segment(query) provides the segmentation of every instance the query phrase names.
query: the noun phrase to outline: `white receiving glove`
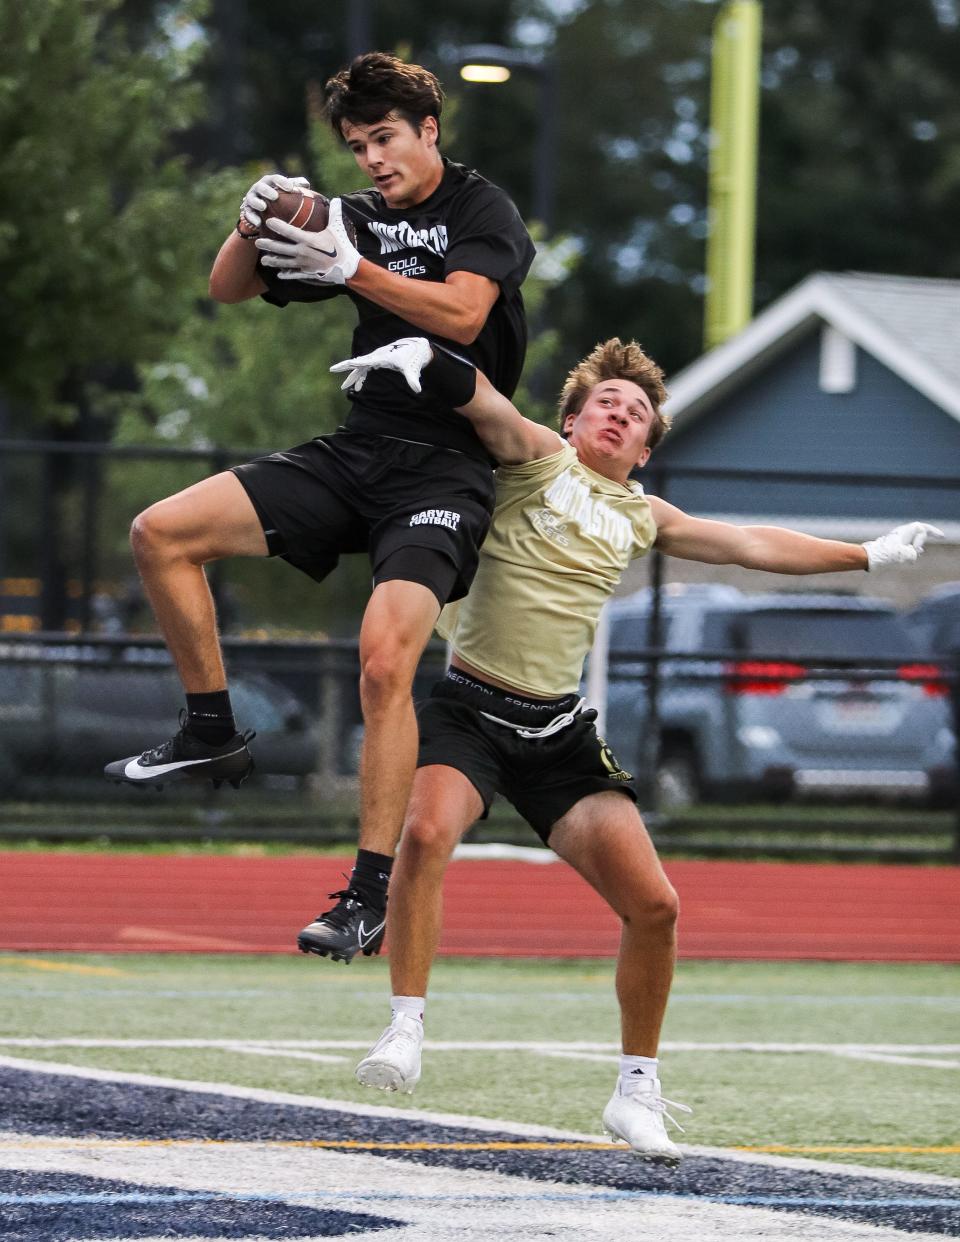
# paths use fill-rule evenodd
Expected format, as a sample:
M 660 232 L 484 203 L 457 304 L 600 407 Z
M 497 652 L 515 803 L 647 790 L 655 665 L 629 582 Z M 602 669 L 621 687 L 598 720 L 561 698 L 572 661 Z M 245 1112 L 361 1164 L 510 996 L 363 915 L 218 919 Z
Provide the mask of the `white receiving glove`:
M 241 217 L 255 229 L 261 228 L 262 220 L 260 213 L 266 209 L 268 201 L 277 200 L 279 190 L 290 191 L 309 188 L 309 181 L 303 177 L 291 177 L 278 173 L 272 173 L 264 176 L 254 183 L 241 200 Z
M 361 257 L 349 237 L 343 222 L 341 199 L 335 198 L 330 201 L 328 226 L 320 232 L 308 232 L 277 219 L 267 220 L 268 227 L 288 240 L 283 241 L 265 237 L 254 243 L 263 254 L 262 262 L 264 266 L 282 269 L 279 274 L 280 279 L 306 281 L 311 283 L 342 285 L 355 274 Z
M 868 572 L 885 566 L 917 562 L 928 537 L 944 538 L 944 533 L 935 526 L 921 522 L 912 522 L 897 527 L 876 539 L 862 543 L 868 558 Z
M 423 369 L 433 358 L 433 352 L 429 341 L 421 337 L 400 338 L 367 354 L 342 361 L 330 367 L 331 372 L 350 372 L 341 386 L 342 390 L 360 391 L 369 372 L 375 369 L 394 370 L 400 372 L 415 393 L 421 393 L 420 375 Z

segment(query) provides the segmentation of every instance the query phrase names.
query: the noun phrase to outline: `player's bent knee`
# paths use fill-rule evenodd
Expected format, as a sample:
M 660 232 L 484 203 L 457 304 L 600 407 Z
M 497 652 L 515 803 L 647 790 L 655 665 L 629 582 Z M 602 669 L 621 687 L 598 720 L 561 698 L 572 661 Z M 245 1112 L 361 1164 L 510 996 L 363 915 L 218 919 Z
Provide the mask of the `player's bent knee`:
M 452 852 L 458 838 L 456 834 L 452 834 L 449 824 L 441 818 L 414 816 L 406 822 L 403 831 L 401 848 L 408 859 L 415 857 L 418 863 L 439 862 L 445 863 Z
M 399 694 L 407 695 L 411 688 L 416 662 L 406 660 L 402 651 L 384 646 L 362 658 L 360 684 L 361 698 L 371 705 Z
M 131 526 L 130 533 L 131 546 L 138 564 L 154 559 L 160 553 L 172 542 L 171 535 L 164 520 L 160 514 L 157 506 L 152 506 L 137 515 Z
M 629 906 L 622 916 L 624 922 L 650 930 L 669 932 L 675 928 L 679 915 L 679 898 L 673 887 L 668 884 L 651 894 Z

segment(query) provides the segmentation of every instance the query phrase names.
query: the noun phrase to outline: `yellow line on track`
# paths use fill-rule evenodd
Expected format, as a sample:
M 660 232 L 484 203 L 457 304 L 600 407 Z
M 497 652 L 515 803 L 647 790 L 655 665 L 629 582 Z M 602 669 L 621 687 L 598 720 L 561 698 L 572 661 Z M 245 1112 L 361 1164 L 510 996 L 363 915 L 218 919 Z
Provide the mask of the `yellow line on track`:
M 844 1145 L 837 1144 L 823 1145 L 796 1145 L 772 1144 L 770 1145 L 738 1146 L 732 1150 L 755 1153 L 781 1154 L 785 1153 L 802 1154 L 917 1154 L 960 1155 L 960 1145 L 921 1146 L 917 1145 L 870 1145 L 866 1144 Z
M 85 965 L 78 963 L 70 963 L 15 956 L 0 956 L 0 965 L 8 965 L 19 966 L 42 971 L 49 971 L 87 975 L 122 977 L 126 976 L 130 973 L 113 967 Z

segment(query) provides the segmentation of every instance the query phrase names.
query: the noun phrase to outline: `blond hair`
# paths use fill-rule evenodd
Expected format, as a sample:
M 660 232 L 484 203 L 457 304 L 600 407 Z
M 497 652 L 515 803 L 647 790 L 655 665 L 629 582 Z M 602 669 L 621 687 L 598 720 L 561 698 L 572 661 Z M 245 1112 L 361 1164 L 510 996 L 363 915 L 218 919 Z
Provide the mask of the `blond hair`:
M 670 418 L 660 412 L 660 406 L 666 398 L 663 370 L 647 356 L 637 342 L 631 341 L 625 344 L 615 337 L 599 344 L 569 372 L 560 395 L 559 414 L 561 432 L 568 416 L 578 414 L 592 391 L 602 381 L 614 379 L 628 380 L 641 388 L 650 400 L 654 415 L 646 445 L 652 450 L 660 443 L 670 426 Z

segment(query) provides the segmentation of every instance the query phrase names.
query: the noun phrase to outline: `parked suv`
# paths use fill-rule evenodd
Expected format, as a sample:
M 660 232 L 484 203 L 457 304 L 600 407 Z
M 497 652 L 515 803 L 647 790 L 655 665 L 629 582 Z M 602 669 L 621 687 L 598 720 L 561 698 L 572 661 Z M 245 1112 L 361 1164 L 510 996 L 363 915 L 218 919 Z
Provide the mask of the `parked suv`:
M 960 582 L 949 582 L 935 588 L 905 614 L 905 620 L 924 649 L 955 660 L 960 657 Z
M 926 658 L 900 615 L 886 601 L 856 596 L 804 593 L 749 596 L 729 586 L 672 586 L 662 596 L 662 659 L 657 707 L 660 758 L 655 776 L 662 805 L 686 805 L 704 796 L 728 794 L 879 794 L 936 797 L 950 788 L 954 779 L 954 745 L 947 688 L 938 665 Z M 644 773 L 650 755 L 645 746 L 650 721 L 649 662 L 640 653 L 650 645 L 651 592 L 647 589 L 611 605 L 607 739 L 623 766 Z

